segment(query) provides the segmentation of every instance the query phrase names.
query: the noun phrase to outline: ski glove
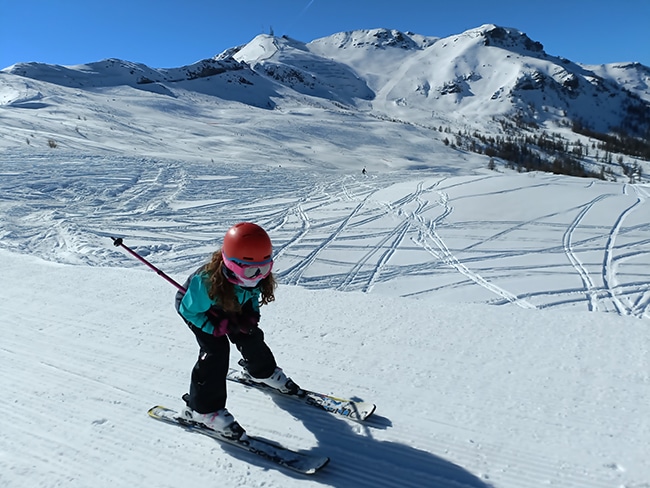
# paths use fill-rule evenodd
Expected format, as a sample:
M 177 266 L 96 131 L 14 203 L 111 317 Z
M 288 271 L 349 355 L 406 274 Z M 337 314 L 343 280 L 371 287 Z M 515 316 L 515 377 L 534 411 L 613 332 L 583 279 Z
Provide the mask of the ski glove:
M 249 335 L 259 324 L 260 316 L 259 312 L 253 312 L 240 316 L 237 326 L 238 326 L 238 332 L 244 334 Z
M 208 312 L 208 321 L 213 325 L 214 329 L 212 333 L 213 336 L 218 337 L 226 335 L 228 332 L 229 326 L 229 322 L 227 314 L 221 310 L 213 306 Z
M 229 334 L 236 334 L 240 333 L 248 335 L 258 326 L 260 318 L 259 312 L 251 310 L 244 309 L 243 313 L 228 313 L 216 307 L 212 307 L 208 313 L 208 319 L 214 328 L 212 335 L 217 337 Z

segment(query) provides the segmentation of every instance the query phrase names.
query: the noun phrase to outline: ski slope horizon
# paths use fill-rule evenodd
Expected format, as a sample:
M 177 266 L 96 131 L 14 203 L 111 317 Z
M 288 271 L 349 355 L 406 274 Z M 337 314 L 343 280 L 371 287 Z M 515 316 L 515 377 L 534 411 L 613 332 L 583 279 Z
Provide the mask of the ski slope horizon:
M 646 413 L 650 390 L 648 344 L 650 245 L 647 216 L 648 185 L 607 182 L 545 174 L 487 171 L 478 160 L 460 167 L 441 164 L 432 169 L 368 172 L 338 167 L 319 172 L 308 166 L 251 165 L 109 156 L 69 152 L 43 153 L 12 151 L 0 156 L 0 303 L 3 324 L 1 404 L 10 415 L 0 420 L 0 485 L 12 488 L 63 486 L 314 486 L 525 488 L 543 486 L 606 488 L 650 487 L 650 424 Z M 294 448 L 330 456 L 332 461 L 318 476 L 303 478 L 222 446 L 216 441 L 149 420 L 145 411 L 155 403 L 179 408 L 197 352 L 193 337 L 173 311 L 174 288 L 110 242 L 115 235 L 179 282 L 210 257 L 230 224 L 251 219 L 266 227 L 275 243 L 278 300 L 262 310 L 262 327 L 284 371 L 306 388 L 375 402 L 378 410 L 370 422 L 358 425 L 252 390 L 230 386 L 228 407 L 248 431 Z

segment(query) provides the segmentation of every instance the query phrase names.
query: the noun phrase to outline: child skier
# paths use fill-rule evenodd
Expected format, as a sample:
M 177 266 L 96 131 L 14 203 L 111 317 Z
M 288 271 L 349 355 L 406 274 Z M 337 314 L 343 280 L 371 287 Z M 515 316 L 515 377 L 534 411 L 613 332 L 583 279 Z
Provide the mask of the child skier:
M 238 439 L 244 434 L 244 430 L 226 409 L 226 378 L 229 367 L 230 341 L 237 347 L 244 359 L 246 373 L 251 379 L 290 394 L 297 394 L 300 388 L 278 367 L 271 351 L 265 342 L 263 332 L 258 326 L 260 318 L 259 307 L 275 300 L 274 291 L 277 285 L 271 270 L 273 265 L 271 240 L 266 232 L 254 223 L 245 222 L 236 224 L 227 231 L 221 248 L 212 255 L 211 261 L 191 274 L 184 285 L 186 292 L 179 291 L 176 296 L 176 309 L 195 335 L 200 349 L 198 359 L 192 371 L 189 395 L 187 406 L 182 413 L 184 417 L 198 422 L 230 438 Z

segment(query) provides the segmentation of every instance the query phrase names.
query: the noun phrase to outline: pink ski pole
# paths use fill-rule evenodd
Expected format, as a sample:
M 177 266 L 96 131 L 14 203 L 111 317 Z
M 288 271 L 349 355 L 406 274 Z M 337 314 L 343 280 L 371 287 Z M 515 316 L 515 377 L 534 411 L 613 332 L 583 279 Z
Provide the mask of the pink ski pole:
M 116 247 L 122 247 L 129 253 L 137 259 L 146 265 L 174 286 L 181 291 L 185 293 L 187 290 L 181 285 L 166 274 L 137 253 L 124 244 L 122 238 L 117 238 L 111 237 Z

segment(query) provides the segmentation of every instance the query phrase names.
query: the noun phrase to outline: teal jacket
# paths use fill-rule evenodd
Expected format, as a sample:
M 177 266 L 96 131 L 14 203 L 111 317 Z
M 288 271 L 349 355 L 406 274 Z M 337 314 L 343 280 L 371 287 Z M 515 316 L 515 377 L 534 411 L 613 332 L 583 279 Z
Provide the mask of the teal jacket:
M 210 298 L 208 292 L 210 285 L 208 273 L 201 267 L 189 277 L 184 286 L 187 291 L 183 296 L 181 291 L 177 295 L 176 303 L 178 313 L 188 322 L 206 333 L 214 335 L 215 331 L 215 327 L 209 317 L 208 312 L 212 307 L 215 312 L 221 311 L 219 304 L 218 298 L 214 300 Z M 252 310 L 259 318 L 259 306 L 261 291 L 259 287 L 251 288 L 245 288 L 234 284 L 235 295 L 238 301 L 242 306 L 246 305 L 245 309 Z

